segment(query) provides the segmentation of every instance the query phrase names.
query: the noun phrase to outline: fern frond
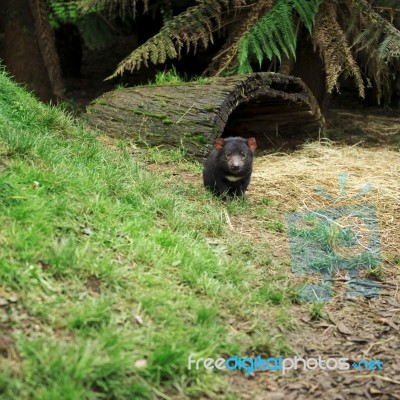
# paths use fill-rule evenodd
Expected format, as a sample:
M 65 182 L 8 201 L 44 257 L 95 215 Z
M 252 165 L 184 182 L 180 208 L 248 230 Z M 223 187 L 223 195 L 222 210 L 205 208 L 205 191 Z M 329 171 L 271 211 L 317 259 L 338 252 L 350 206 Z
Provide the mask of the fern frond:
M 346 34 L 337 21 L 337 5 L 333 2 L 322 2 L 320 13 L 318 13 L 312 39 L 315 47 L 319 49 L 320 55 L 324 62 L 326 75 L 326 82 L 327 92 L 331 93 L 335 87 L 338 88 L 338 81 L 340 74 L 345 73 L 353 77 L 357 87 L 360 97 L 365 98 L 365 86 L 360 69 L 350 49 Z
M 266 55 L 268 59 L 272 59 L 274 54 L 270 44 L 270 41 L 266 39 L 266 37 L 258 25 L 254 29 L 254 35 L 247 35 L 258 41 L 259 45 L 261 48 L 263 52 L 263 57 L 261 58 L 264 58 L 264 54 Z
M 242 68 L 244 72 L 242 73 L 248 73 L 252 71 L 251 67 L 248 61 L 249 59 L 248 55 L 249 51 L 250 43 L 250 38 L 245 38 L 242 44 L 242 51 L 239 55 L 239 61 L 241 62 Z
M 293 7 L 299 15 L 302 22 L 311 35 L 314 25 L 315 17 L 318 11 L 321 1 L 317 1 L 293 0 Z
M 353 42 L 353 47 L 355 47 L 357 51 L 359 51 L 370 48 L 372 46 L 377 44 L 382 33 L 382 31 L 380 28 L 376 29 L 371 29 L 372 25 L 370 25 L 370 27 L 366 29 L 357 35 Z
M 394 58 L 399 58 L 400 56 L 400 37 L 398 38 L 395 37 L 391 35 L 387 35 L 386 37 L 379 46 L 378 51 L 378 59 L 384 61 L 388 61 Z
M 137 9 L 138 4 L 139 0 L 75 0 L 75 2 L 83 14 L 101 11 L 108 9 L 111 14 L 118 8 L 122 17 L 124 17 L 127 10 L 135 17 Z M 149 0 L 142 0 L 143 6 L 143 11 L 145 14 L 148 10 L 149 4 Z
M 395 66 L 400 58 L 400 31 L 387 20 L 377 13 L 371 8 L 370 4 L 363 0 L 352 0 L 354 14 L 358 15 L 360 30 L 354 37 L 352 45 L 363 68 L 374 84 L 377 93 L 377 101 L 379 104 L 383 96 L 387 101 L 391 95 L 391 86 L 393 86 Z M 362 13 L 360 17 L 360 9 Z
M 239 45 L 239 74 L 248 71 L 249 61 L 245 60 L 242 47 L 248 35 L 251 38 L 247 41 L 253 45 L 249 48 L 248 57 L 255 57 L 260 64 L 265 58 L 271 60 L 274 55 L 280 62 L 282 54 L 295 58 L 296 54 L 297 36 L 294 29 L 293 16 L 294 10 L 298 13 L 300 20 L 307 28 L 311 33 L 321 0 L 277 0 L 273 7 L 260 18 L 242 39 Z M 246 64 L 242 63 L 246 61 Z
M 365 30 L 354 40 L 354 45 L 359 45 L 356 50 L 359 51 L 370 48 L 373 46 L 378 46 L 379 50 L 377 54 L 379 62 L 387 62 L 400 57 L 400 31 L 392 24 L 373 10 L 369 4 L 362 0 L 352 0 L 354 4 L 360 7 L 367 19 L 368 23 L 365 27 Z
M 254 39 L 254 37 L 251 37 L 248 39 L 249 43 L 249 49 L 256 57 L 261 67 L 261 65 L 264 57 L 263 55 L 263 51 L 261 47 L 259 46 L 259 42 Z M 248 62 L 248 52 L 247 50 L 247 54 L 243 55 L 242 56 L 242 57 L 246 56 Z
M 246 35 L 254 25 L 260 17 L 270 10 L 275 0 L 263 0 L 254 4 L 248 12 L 241 11 L 238 16 L 238 21 L 242 21 L 241 23 L 237 22 L 232 31 L 230 37 L 215 56 L 210 64 L 204 72 L 203 75 L 213 74 L 214 75 L 219 75 L 226 71 L 231 70 L 237 72 L 237 61 L 239 54 L 239 46 L 243 47 L 241 55 L 243 58 L 241 62 L 243 73 L 252 72 L 248 57 L 249 39 L 246 43 L 244 40 Z M 261 36 L 259 40 L 263 40 Z
M 222 20 L 228 17 L 233 9 L 237 8 L 242 5 L 243 0 L 203 0 L 197 5 L 189 8 L 185 11 L 169 20 L 160 31 L 160 32 L 136 49 L 120 63 L 112 75 L 106 79 L 110 79 L 121 74 L 126 70 L 132 71 L 135 69 L 139 69 L 142 63 L 146 65 L 150 61 L 154 64 L 166 62 L 165 54 L 170 59 L 180 57 L 183 46 L 188 53 L 191 49 L 195 51 L 200 43 L 205 49 L 212 41 L 214 32 L 219 29 Z
M 78 19 L 78 11 L 76 3 L 65 2 L 64 0 L 48 0 L 48 6 L 49 10 L 48 17 L 50 26 L 54 29 L 58 29 L 61 23 L 76 22 Z
M 287 46 L 289 50 L 289 53 L 293 55 L 294 58 L 296 58 L 296 34 L 293 28 L 293 24 L 292 19 L 284 19 L 283 18 L 282 23 L 279 28 L 282 34 L 282 37 Z M 286 54 L 287 58 L 290 58 L 289 54 Z

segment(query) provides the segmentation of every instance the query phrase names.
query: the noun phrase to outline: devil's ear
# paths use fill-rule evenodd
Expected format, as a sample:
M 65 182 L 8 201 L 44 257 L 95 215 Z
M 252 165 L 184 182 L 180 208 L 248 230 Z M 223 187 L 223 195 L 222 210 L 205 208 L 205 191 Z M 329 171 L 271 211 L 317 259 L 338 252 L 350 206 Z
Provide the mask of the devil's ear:
M 214 148 L 219 151 L 221 150 L 224 144 L 224 139 L 222 138 L 217 138 L 214 145 Z
M 254 137 L 250 137 L 252 138 L 247 139 L 247 144 L 251 151 L 254 153 L 254 151 L 255 151 L 257 147 L 256 140 Z

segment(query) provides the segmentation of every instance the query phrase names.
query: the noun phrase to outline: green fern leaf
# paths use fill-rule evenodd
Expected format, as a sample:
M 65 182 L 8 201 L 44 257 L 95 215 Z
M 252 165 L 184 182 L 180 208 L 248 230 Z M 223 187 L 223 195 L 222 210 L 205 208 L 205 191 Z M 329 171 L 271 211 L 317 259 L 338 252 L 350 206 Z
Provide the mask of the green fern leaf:
M 275 56 L 280 62 L 283 53 L 289 58 L 291 55 L 295 59 L 297 40 L 293 25 L 293 13 L 297 12 L 301 21 L 310 32 L 313 28 L 316 14 L 322 0 L 278 0 L 265 16 L 263 16 L 258 20 L 245 36 L 246 39 L 241 40 L 239 47 L 239 71 L 245 70 L 249 71 L 249 66 L 254 58 L 261 64 L 265 58 L 270 60 Z M 246 50 L 242 51 L 241 46 L 247 46 Z M 247 54 L 247 58 L 243 57 Z
M 245 36 L 241 41 L 239 50 L 238 54 L 239 62 L 239 67 L 238 72 L 239 74 L 243 74 L 252 72 L 252 69 L 249 62 L 249 58 L 248 54 L 249 48 L 249 37 Z
M 279 26 L 279 29 L 282 35 L 285 46 L 290 52 L 293 57 L 295 58 L 296 52 L 296 37 L 293 26 L 293 22 L 291 18 L 289 19 L 283 19 L 282 21 L 282 25 Z M 289 57 L 288 53 L 287 55 L 286 53 L 287 57 Z
M 399 34 L 399 38 L 395 38 L 395 37 L 391 35 L 387 35 L 387 36 L 378 47 L 378 59 L 384 62 L 386 62 L 394 58 L 399 58 L 400 56 L 400 36 Z
M 254 30 L 254 36 L 257 38 L 264 53 L 268 59 L 272 59 L 273 55 L 273 54 L 268 38 L 259 26 L 256 26 Z
M 292 0 L 293 7 L 299 15 L 302 22 L 311 34 L 314 24 L 315 20 L 315 16 L 318 10 L 321 0 Z

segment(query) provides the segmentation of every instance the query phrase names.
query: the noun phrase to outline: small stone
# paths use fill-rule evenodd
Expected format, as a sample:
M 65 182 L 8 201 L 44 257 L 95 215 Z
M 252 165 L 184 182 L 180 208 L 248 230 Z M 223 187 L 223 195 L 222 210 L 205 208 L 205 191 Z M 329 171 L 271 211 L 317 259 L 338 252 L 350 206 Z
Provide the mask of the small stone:
M 275 391 L 277 392 L 272 392 L 268 394 L 264 397 L 264 400 L 284 400 L 286 396 L 285 397 L 285 393 L 280 391 Z
M 145 359 L 140 359 L 135 361 L 134 366 L 139 369 L 143 369 L 147 367 L 147 360 Z
M 14 303 L 18 301 L 18 297 L 14 294 L 12 296 L 11 294 L 8 298 L 8 301 L 12 303 Z
M 331 388 L 332 386 L 331 382 L 329 381 L 324 381 L 320 383 L 320 387 L 324 390 L 327 390 Z

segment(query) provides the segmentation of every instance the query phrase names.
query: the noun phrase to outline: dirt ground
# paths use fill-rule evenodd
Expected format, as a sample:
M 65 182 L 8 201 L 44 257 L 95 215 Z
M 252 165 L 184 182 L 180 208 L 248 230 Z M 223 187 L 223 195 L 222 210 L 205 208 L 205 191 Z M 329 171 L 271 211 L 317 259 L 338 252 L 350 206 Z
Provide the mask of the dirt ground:
M 254 198 L 268 198 L 278 205 L 283 224 L 286 213 L 291 211 L 318 210 L 336 206 L 367 203 L 376 205 L 383 261 L 382 273 L 379 277 L 381 288 L 380 297 L 370 299 L 362 297 L 346 298 L 347 282 L 345 270 L 334 275 L 334 297 L 324 306 L 328 317 L 324 320 L 313 321 L 302 306 L 296 306 L 291 310 L 299 326 L 286 339 L 301 358 L 333 358 L 345 357 L 353 361 L 362 359 L 383 361 L 383 370 L 358 371 L 353 369 L 345 371 L 325 371 L 318 369 L 311 371 L 290 371 L 284 375 L 276 371 L 258 372 L 249 377 L 238 374 L 232 377 L 232 383 L 242 395 L 243 399 L 267 400 L 354 399 L 400 399 L 400 163 L 400 153 L 394 150 L 393 143 L 400 138 L 400 116 L 378 112 L 366 113 L 365 110 L 331 109 L 327 115 L 330 137 L 336 140 L 309 144 L 294 152 L 269 154 L 256 158 L 253 177 L 248 196 Z M 286 258 L 290 266 L 288 232 L 266 232 L 275 257 Z M 250 228 L 252 237 L 265 239 L 265 233 L 254 220 Z M 348 173 L 345 197 L 341 197 L 338 175 Z M 369 182 L 373 189 L 363 197 L 351 198 Z M 321 186 L 334 200 L 327 199 L 314 190 Z M 240 221 L 231 220 L 234 227 L 240 230 Z M 319 280 L 317 273 L 311 280 Z
M 269 155 L 256 159 L 254 175 L 248 197 L 268 197 L 279 206 L 283 223 L 286 214 L 291 211 L 318 210 L 340 205 L 356 204 L 366 202 L 375 204 L 377 209 L 383 261 L 383 272 L 380 278 L 381 288 L 380 297 L 371 299 L 362 297 L 346 299 L 346 274 L 342 271 L 334 276 L 334 297 L 326 304 L 327 320 L 312 321 L 302 306 L 295 307 L 292 311 L 299 328 L 285 338 L 297 352 L 299 357 L 349 358 L 350 360 L 379 359 L 384 362 L 384 371 L 324 371 L 320 370 L 293 372 L 283 376 L 276 372 L 259 372 L 248 378 L 236 375 L 232 380 L 238 389 L 247 387 L 248 395 L 244 394 L 241 398 L 271 400 L 288 399 L 400 399 L 400 267 L 399 263 L 400 201 L 400 154 L 384 147 L 366 148 L 355 146 L 334 145 L 329 142 L 325 144 L 311 144 L 294 153 Z M 287 233 L 269 232 L 268 237 L 274 256 L 287 258 L 290 253 Z M 339 190 L 338 173 L 348 172 L 347 195 L 342 202 Z M 373 191 L 355 201 L 350 198 L 369 181 Z M 335 204 L 314 191 L 317 186 L 321 186 L 337 200 Z M 254 222 L 252 237 L 260 237 L 262 233 Z

